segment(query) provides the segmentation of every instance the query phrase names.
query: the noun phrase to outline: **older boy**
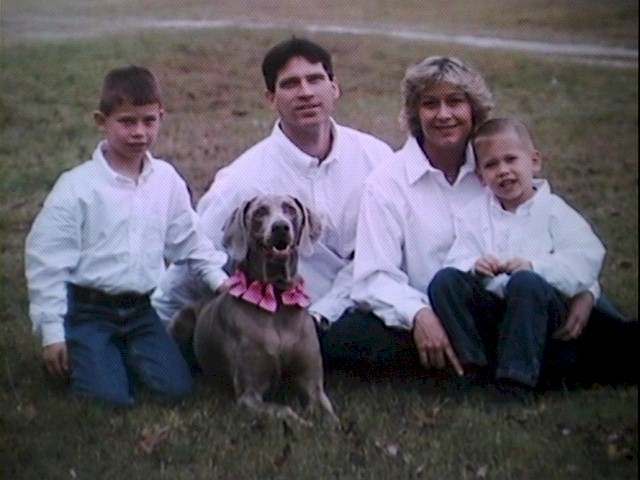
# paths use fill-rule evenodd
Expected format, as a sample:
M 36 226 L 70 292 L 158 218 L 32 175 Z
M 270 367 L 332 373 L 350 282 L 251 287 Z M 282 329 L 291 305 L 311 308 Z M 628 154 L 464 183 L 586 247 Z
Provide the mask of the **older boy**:
M 332 117 L 335 104 L 341 93 L 334 75 L 331 56 L 324 48 L 306 39 L 295 37 L 278 43 L 268 51 L 261 65 L 266 87 L 265 95 L 268 103 L 279 115 L 271 134 L 245 152 L 231 164 L 218 172 L 213 183 L 197 205 L 202 227 L 217 247 L 222 248 L 222 227 L 235 208 L 245 200 L 262 193 L 282 193 L 292 195 L 324 216 L 323 233 L 312 254 L 299 257 L 299 270 L 306 282 L 312 302 L 310 309 L 317 321 L 325 325 L 338 319 L 352 304 L 349 297 L 358 207 L 365 179 L 374 166 L 392 155 L 390 147 L 371 135 L 337 124 Z M 181 306 L 198 298 L 204 291 L 186 267 L 172 265 L 153 299 L 154 306 L 163 320 L 168 323 Z
M 136 378 L 154 393 L 158 400 L 177 400 L 190 393 L 194 382 L 177 346 L 169 336 L 150 304 L 150 294 L 164 270 L 165 261 L 186 261 L 213 291 L 227 278 L 222 269 L 227 255 L 215 251 L 209 240 L 197 229 L 186 185 L 170 164 L 152 157 L 149 151 L 157 137 L 163 113 L 160 91 L 155 78 L 147 69 L 131 66 L 112 70 L 106 75 L 95 121 L 104 138 L 93 153 L 92 159 L 63 174 L 48 196 L 27 237 L 25 259 L 30 299 L 30 314 L 34 328 L 42 337 L 44 363 L 51 376 L 70 380 L 71 391 L 79 396 L 90 397 L 112 405 L 129 405 L 133 403 L 132 386 Z
M 553 194 L 546 180 L 534 178 L 542 169 L 542 156 L 535 148 L 528 130 L 521 122 L 510 119 L 491 119 L 479 126 L 473 137 L 477 172 L 488 192 L 468 205 L 455 220 L 456 237 L 441 271 L 436 274 L 429 287 L 431 304 L 441 321 L 465 370 L 485 368 L 497 379 L 500 392 L 520 397 L 537 385 L 542 370 L 564 368 L 577 360 L 576 339 L 585 325 L 577 323 L 574 316 L 568 324 L 569 299 L 596 284 L 605 254 L 604 247 L 587 222 L 561 198 Z

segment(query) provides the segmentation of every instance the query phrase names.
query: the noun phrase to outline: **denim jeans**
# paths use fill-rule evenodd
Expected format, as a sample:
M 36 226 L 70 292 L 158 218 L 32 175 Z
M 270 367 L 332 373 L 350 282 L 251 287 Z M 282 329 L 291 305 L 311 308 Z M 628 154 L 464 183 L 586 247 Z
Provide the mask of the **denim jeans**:
M 110 405 L 126 406 L 134 403 L 134 387 L 142 385 L 149 389 L 157 401 L 172 401 L 182 399 L 193 391 L 193 379 L 177 345 L 169 335 L 148 300 L 128 305 L 117 304 L 103 301 L 92 302 L 76 299 L 70 290 L 68 297 L 68 311 L 65 321 L 65 331 L 71 367 L 70 387 L 73 394 L 84 397 L 89 397 Z
M 480 280 L 473 275 L 453 268 L 445 268 L 437 273 L 429 287 L 429 295 L 433 309 L 440 319 L 459 358 L 463 365 L 488 366 L 498 380 L 510 379 L 532 387 L 536 386 L 544 364 L 546 369 L 563 369 L 577 361 L 577 345 L 571 341 L 554 340 L 551 335 L 564 324 L 568 313 L 568 305 L 562 294 L 536 273 L 531 271 L 520 271 L 512 274 L 506 287 L 504 299 L 486 290 Z

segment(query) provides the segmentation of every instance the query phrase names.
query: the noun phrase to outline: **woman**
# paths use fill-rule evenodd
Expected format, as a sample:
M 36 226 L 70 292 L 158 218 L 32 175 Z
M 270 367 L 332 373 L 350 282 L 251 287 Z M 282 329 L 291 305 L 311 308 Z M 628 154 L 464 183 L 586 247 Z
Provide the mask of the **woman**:
M 395 159 L 375 171 L 368 179 L 360 210 L 354 267 L 354 282 L 352 296 L 364 309 L 339 319 L 323 337 L 327 363 L 331 366 L 339 364 L 386 370 L 431 368 L 444 368 L 447 361 L 462 375 L 462 367 L 439 320 L 430 307 L 427 290 L 430 281 L 441 267 L 454 237 L 453 218 L 455 212 L 481 193 L 483 187 L 474 172 L 474 156 L 468 141 L 474 126 L 487 118 L 493 106 L 492 95 L 483 78 L 474 68 L 455 58 L 435 56 L 409 67 L 402 82 L 402 91 L 404 103 L 401 119 L 409 134 L 406 144 L 395 154 Z

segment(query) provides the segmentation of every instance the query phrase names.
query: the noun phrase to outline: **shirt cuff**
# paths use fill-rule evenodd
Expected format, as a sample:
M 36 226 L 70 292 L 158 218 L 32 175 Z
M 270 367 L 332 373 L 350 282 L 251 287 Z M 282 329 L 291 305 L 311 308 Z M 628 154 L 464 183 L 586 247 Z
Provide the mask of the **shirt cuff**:
M 65 337 L 64 326 L 63 322 L 47 322 L 49 323 L 41 324 L 40 331 L 42 339 L 42 348 L 52 344 L 65 342 L 66 341 Z
M 228 278 L 228 275 L 224 271 L 220 269 L 221 270 L 215 270 L 207 272 L 204 279 L 207 285 L 208 285 L 212 292 L 216 292 Z
M 309 307 L 309 311 L 313 314 L 317 314 L 327 319 L 331 323 L 337 321 L 344 313 L 348 309 L 353 305 L 351 301 L 345 298 L 343 299 L 330 296 L 324 296 L 315 302 Z

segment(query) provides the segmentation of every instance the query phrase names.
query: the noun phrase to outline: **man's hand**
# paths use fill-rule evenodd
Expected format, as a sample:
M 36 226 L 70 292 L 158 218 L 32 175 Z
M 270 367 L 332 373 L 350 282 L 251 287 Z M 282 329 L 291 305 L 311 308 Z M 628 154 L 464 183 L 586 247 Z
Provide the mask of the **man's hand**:
M 450 343 L 447 335 L 439 319 L 430 308 L 425 307 L 418 311 L 414 319 L 413 331 L 414 341 L 418 351 L 421 363 L 426 368 L 436 368 L 441 369 L 445 368 L 448 361 L 459 376 L 464 375 L 464 371 Z
M 564 325 L 554 332 L 553 337 L 562 340 L 572 340 L 578 338 L 582 333 L 587 324 L 595 302 L 593 295 L 588 291 L 584 291 L 574 296 L 570 301 L 570 309 L 567 320 Z
M 49 374 L 55 378 L 65 380 L 68 378 L 70 368 L 69 365 L 68 352 L 66 342 L 60 342 L 45 346 L 43 349 L 43 357 L 46 368 Z

